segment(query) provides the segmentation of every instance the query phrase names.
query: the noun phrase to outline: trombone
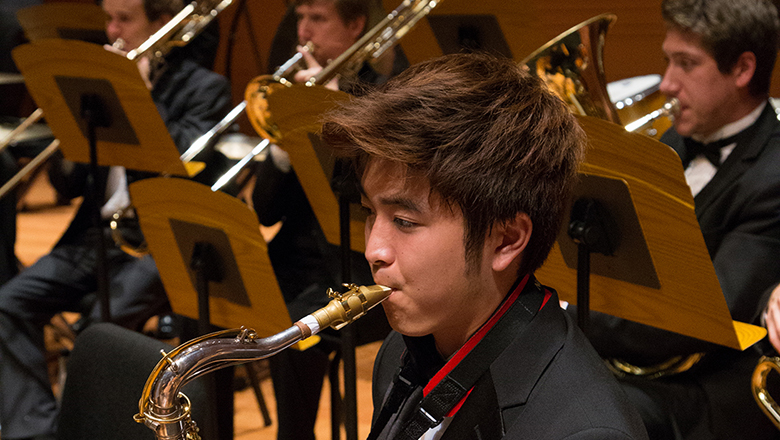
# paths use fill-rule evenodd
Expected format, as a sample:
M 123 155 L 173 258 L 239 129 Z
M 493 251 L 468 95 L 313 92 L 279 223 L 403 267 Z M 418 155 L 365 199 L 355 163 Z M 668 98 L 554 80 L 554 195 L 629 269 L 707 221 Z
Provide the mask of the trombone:
M 185 45 L 201 32 L 221 11 L 231 4 L 233 0 L 195 0 L 188 4 L 161 28 L 140 45 L 126 54 L 127 58 L 136 62 L 143 57 L 148 57 L 152 64 L 158 63 L 175 47 Z M 55 139 L 40 153 L 3 185 L 0 189 L 0 200 L 28 174 L 52 155 L 59 147 L 59 140 Z M 43 117 L 43 110 L 38 108 L 0 142 L 0 153 L 18 136 Z M 122 41 L 118 40 L 115 47 L 121 49 Z
M 444 0 L 404 0 L 401 4 L 367 32 L 355 43 L 338 57 L 305 82 L 306 87 L 326 83 L 338 76 L 351 75 L 358 71 L 364 61 L 378 59 L 435 7 Z M 272 75 L 262 75 L 255 78 L 247 85 L 245 92 L 245 100 L 235 107 L 226 117 L 200 138 L 194 142 L 188 151 L 193 150 L 192 154 L 184 153 L 190 158 L 206 148 L 246 111 L 254 129 L 264 139 L 212 186 L 213 191 L 218 190 L 242 169 L 252 158 L 261 153 L 272 143 L 280 140 L 281 134 L 272 129 L 265 115 L 265 96 L 271 84 L 280 84 L 288 87 L 294 85 L 287 77 L 298 67 L 302 60 L 303 54 L 299 52 L 282 64 Z M 303 47 L 303 51 L 315 51 L 310 41 Z

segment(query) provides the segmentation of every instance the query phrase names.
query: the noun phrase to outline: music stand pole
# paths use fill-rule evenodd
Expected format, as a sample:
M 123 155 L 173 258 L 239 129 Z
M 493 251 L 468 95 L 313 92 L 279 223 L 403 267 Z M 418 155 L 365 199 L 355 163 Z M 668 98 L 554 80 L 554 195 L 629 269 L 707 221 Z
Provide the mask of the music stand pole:
M 87 178 L 87 193 L 92 199 L 92 223 L 97 234 L 96 247 L 96 272 L 98 297 L 100 302 L 101 312 L 101 317 L 104 322 L 110 322 L 111 318 L 109 292 L 106 246 L 106 238 L 101 225 L 101 204 L 100 197 L 105 186 L 99 170 L 97 154 L 97 139 L 96 128 L 101 127 L 107 127 L 111 125 L 110 115 L 99 95 L 85 94 L 81 96 L 81 116 L 86 123 L 87 127 L 90 156 L 90 171 Z
M 357 440 L 357 401 L 356 378 L 356 356 L 355 352 L 356 342 L 355 326 L 347 326 L 342 329 L 341 341 L 342 357 L 344 365 L 344 417 L 346 440 Z M 351 250 L 350 227 L 350 203 L 349 196 L 345 194 L 347 182 L 342 182 L 338 197 L 339 202 L 340 246 L 342 265 L 342 282 L 351 282 Z
M 209 302 L 209 281 L 220 282 L 224 278 L 219 270 L 222 266 L 220 257 L 215 247 L 209 242 L 195 242 L 190 261 L 190 268 L 194 271 L 196 280 L 196 288 L 198 296 L 198 317 L 197 324 L 199 336 L 212 332 Z M 229 440 L 233 438 L 233 429 L 232 412 L 220 411 L 220 408 L 233 408 L 232 383 L 232 374 L 228 368 L 227 372 L 220 370 L 207 379 L 206 387 L 208 395 L 212 397 L 208 399 L 208 412 L 211 416 L 213 423 L 204 424 L 203 438 Z
M 589 331 L 590 313 L 589 301 L 590 297 L 590 254 L 595 252 L 607 255 L 613 255 L 617 246 L 617 229 L 608 210 L 595 199 L 581 198 L 573 203 L 568 230 L 569 237 L 577 244 L 577 312 L 578 324 L 583 333 L 587 336 Z

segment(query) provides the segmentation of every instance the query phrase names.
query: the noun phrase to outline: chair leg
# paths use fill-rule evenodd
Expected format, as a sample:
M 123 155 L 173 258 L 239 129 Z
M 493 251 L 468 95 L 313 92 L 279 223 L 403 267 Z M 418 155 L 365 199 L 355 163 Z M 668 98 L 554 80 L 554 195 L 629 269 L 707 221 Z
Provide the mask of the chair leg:
M 250 362 L 243 365 L 246 369 L 250 382 L 256 396 L 258 403 L 264 422 L 264 426 L 270 426 L 272 422 L 260 385 L 260 378 L 259 380 L 260 371 L 256 362 Z

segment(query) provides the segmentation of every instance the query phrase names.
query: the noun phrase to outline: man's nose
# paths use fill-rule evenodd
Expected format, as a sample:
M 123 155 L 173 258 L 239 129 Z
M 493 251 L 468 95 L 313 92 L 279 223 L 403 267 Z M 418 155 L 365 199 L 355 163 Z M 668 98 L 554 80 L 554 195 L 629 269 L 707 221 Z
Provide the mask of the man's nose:
M 679 83 L 676 78 L 671 66 L 668 66 L 666 70 L 659 86 L 659 89 L 664 95 L 673 97 L 679 93 Z
M 121 36 L 121 30 L 119 26 L 112 21 L 108 21 L 106 25 L 106 32 L 108 39 L 112 42 Z
M 304 18 L 298 23 L 298 27 L 297 29 L 299 44 L 303 45 L 307 43 L 311 38 L 311 34 L 310 28 L 308 23 Z
M 391 264 L 393 261 L 393 254 L 387 234 L 386 228 L 376 222 L 366 226 L 366 244 L 365 257 L 373 269 Z

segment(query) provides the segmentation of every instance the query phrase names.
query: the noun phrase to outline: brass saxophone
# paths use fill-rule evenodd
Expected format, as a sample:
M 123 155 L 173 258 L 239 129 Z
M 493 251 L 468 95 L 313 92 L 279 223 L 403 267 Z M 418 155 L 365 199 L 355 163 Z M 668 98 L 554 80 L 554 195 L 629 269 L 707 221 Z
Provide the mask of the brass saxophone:
M 254 330 L 245 328 L 226 330 L 205 335 L 187 342 L 164 354 L 148 378 L 139 402 L 139 413 L 134 416 L 134 421 L 144 424 L 154 431 L 157 440 L 200 440 L 196 423 L 191 418 L 191 407 L 189 399 L 179 391 L 186 383 L 202 375 L 223 368 L 265 358 L 281 351 L 327 327 L 338 330 L 357 319 L 389 296 L 392 289 L 382 286 L 358 286 L 350 283 L 348 292 L 341 293 L 328 289 L 328 295 L 333 299 L 324 307 L 301 319 L 288 329 L 269 337 L 259 338 Z

